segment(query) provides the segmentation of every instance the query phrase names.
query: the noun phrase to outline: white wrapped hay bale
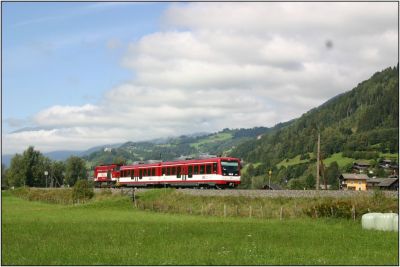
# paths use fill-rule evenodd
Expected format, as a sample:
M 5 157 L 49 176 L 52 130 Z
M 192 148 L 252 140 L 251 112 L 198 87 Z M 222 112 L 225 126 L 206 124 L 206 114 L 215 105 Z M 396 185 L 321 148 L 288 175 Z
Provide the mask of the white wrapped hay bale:
M 376 229 L 375 220 L 376 217 L 382 213 L 367 213 L 363 215 L 362 216 L 362 220 L 361 218 L 362 224 L 362 228 L 365 229 Z
M 389 231 L 393 231 L 393 223 L 395 215 L 398 215 L 394 213 L 382 213 L 384 214 L 377 215 L 375 218 L 375 225 L 377 230 Z
M 399 225 L 398 224 L 398 214 L 395 214 L 393 218 L 393 222 L 392 220 L 393 226 L 392 224 L 393 228 L 393 232 L 394 231 L 398 232 Z
M 386 231 L 398 231 L 398 214 L 394 213 L 367 213 L 362 216 L 362 228 L 365 229 L 372 229 Z

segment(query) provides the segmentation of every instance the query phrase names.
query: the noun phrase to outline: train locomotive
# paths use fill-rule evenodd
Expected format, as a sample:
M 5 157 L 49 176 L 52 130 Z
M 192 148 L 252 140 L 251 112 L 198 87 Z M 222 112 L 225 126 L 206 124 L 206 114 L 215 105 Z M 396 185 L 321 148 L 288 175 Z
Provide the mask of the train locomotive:
M 180 187 L 217 188 L 233 188 L 240 184 L 240 174 L 241 164 L 240 159 L 229 157 L 217 157 L 213 158 L 184 160 L 167 162 L 160 162 L 148 164 L 122 165 L 113 164 L 107 165 L 96 166 L 94 170 L 94 181 L 96 187 L 105 186 L 115 187 L 116 186 L 149 187 Z

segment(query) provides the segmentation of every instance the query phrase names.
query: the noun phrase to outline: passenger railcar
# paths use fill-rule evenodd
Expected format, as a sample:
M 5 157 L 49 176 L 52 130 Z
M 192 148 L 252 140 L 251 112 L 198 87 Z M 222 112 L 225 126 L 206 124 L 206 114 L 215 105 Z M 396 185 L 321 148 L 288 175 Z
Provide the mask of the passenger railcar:
M 217 157 L 219 158 L 198 159 L 179 161 L 163 162 L 148 164 L 143 164 L 120 166 L 116 165 L 102 166 L 95 167 L 95 181 L 97 185 L 106 180 L 103 173 L 107 173 L 108 184 L 112 185 L 141 187 L 148 186 L 162 186 L 185 187 L 211 187 L 222 188 L 229 187 L 233 188 L 240 184 L 240 159 L 228 157 Z

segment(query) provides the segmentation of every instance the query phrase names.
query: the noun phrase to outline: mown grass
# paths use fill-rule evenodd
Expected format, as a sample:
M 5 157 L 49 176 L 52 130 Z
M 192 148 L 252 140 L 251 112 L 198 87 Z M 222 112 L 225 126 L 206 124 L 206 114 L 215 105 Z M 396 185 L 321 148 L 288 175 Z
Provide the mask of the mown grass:
M 389 159 L 396 159 L 394 160 L 398 161 L 399 154 L 397 153 L 381 153 L 380 152 L 379 157 Z
M 339 167 L 341 168 L 356 161 L 354 158 L 343 157 L 342 152 L 333 154 L 329 157 L 323 160 L 324 164 L 327 166 L 329 166 L 332 162 L 336 161 Z
M 232 138 L 232 134 L 230 133 L 217 133 L 219 134 L 215 134 L 208 137 L 200 140 L 196 143 L 193 143 L 189 145 L 193 147 L 199 150 L 199 147 L 203 146 L 209 143 L 213 143 L 215 142 L 227 140 Z
M 30 202 L 3 192 L 2 197 L 2 264 L 7 265 L 399 265 L 397 233 L 362 230 L 360 224 L 349 220 L 321 219 L 265 220 L 243 218 L 224 218 L 163 214 L 141 211 L 133 208 L 131 200 L 127 197 L 119 196 L 104 196 L 103 200 L 75 206 Z
M 293 158 L 287 160 L 287 159 L 282 160 L 282 161 L 275 166 L 278 168 L 280 168 L 282 166 L 287 167 L 293 165 L 295 165 L 303 163 L 309 162 L 309 159 L 300 160 L 301 155 L 298 155 Z M 313 157 L 313 153 L 309 153 L 311 159 Z

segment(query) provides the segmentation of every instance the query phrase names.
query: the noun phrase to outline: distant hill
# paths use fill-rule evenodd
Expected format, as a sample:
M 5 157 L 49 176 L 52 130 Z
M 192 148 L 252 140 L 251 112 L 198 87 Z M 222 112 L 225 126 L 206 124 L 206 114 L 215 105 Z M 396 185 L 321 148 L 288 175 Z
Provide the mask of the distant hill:
M 43 155 L 53 160 L 57 160 L 62 161 L 66 160 L 68 157 L 73 156 L 79 156 L 84 152 L 82 151 L 53 151 L 51 152 L 43 153 Z M 16 154 L 4 154 L 6 155 L 2 155 L 2 164 L 3 164 L 7 167 L 9 166 L 12 158 Z
M 193 157 L 200 157 L 205 154 L 212 155 L 227 155 L 233 149 L 240 144 L 247 141 L 256 139 L 269 131 L 269 128 L 263 127 L 257 127 L 249 129 L 223 129 L 222 131 L 214 133 L 199 133 L 188 135 L 184 135 L 177 137 L 173 137 L 140 142 L 128 142 L 112 149 L 105 150 L 103 149 L 95 151 L 83 157 L 93 166 L 100 164 L 106 164 L 114 162 L 123 162 L 129 164 L 136 161 L 157 160 L 173 160 L 178 158 Z
M 42 154 L 46 157 L 47 157 L 52 160 L 63 161 L 70 157 L 71 156 L 77 156 L 82 157 L 90 154 L 94 152 L 95 151 L 102 150 L 107 147 L 113 148 L 118 147 L 122 144 L 112 144 L 110 145 L 103 145 L 94 147 L 87 150 L 81 151 L 78 150 L 74 151 L 65 150 L 46 152 Z M 6 155 L 2 155 L 2 164 L 3 164 L 7 167 L 9 166 L 12 158 L 16 154 L 4 154 Z

